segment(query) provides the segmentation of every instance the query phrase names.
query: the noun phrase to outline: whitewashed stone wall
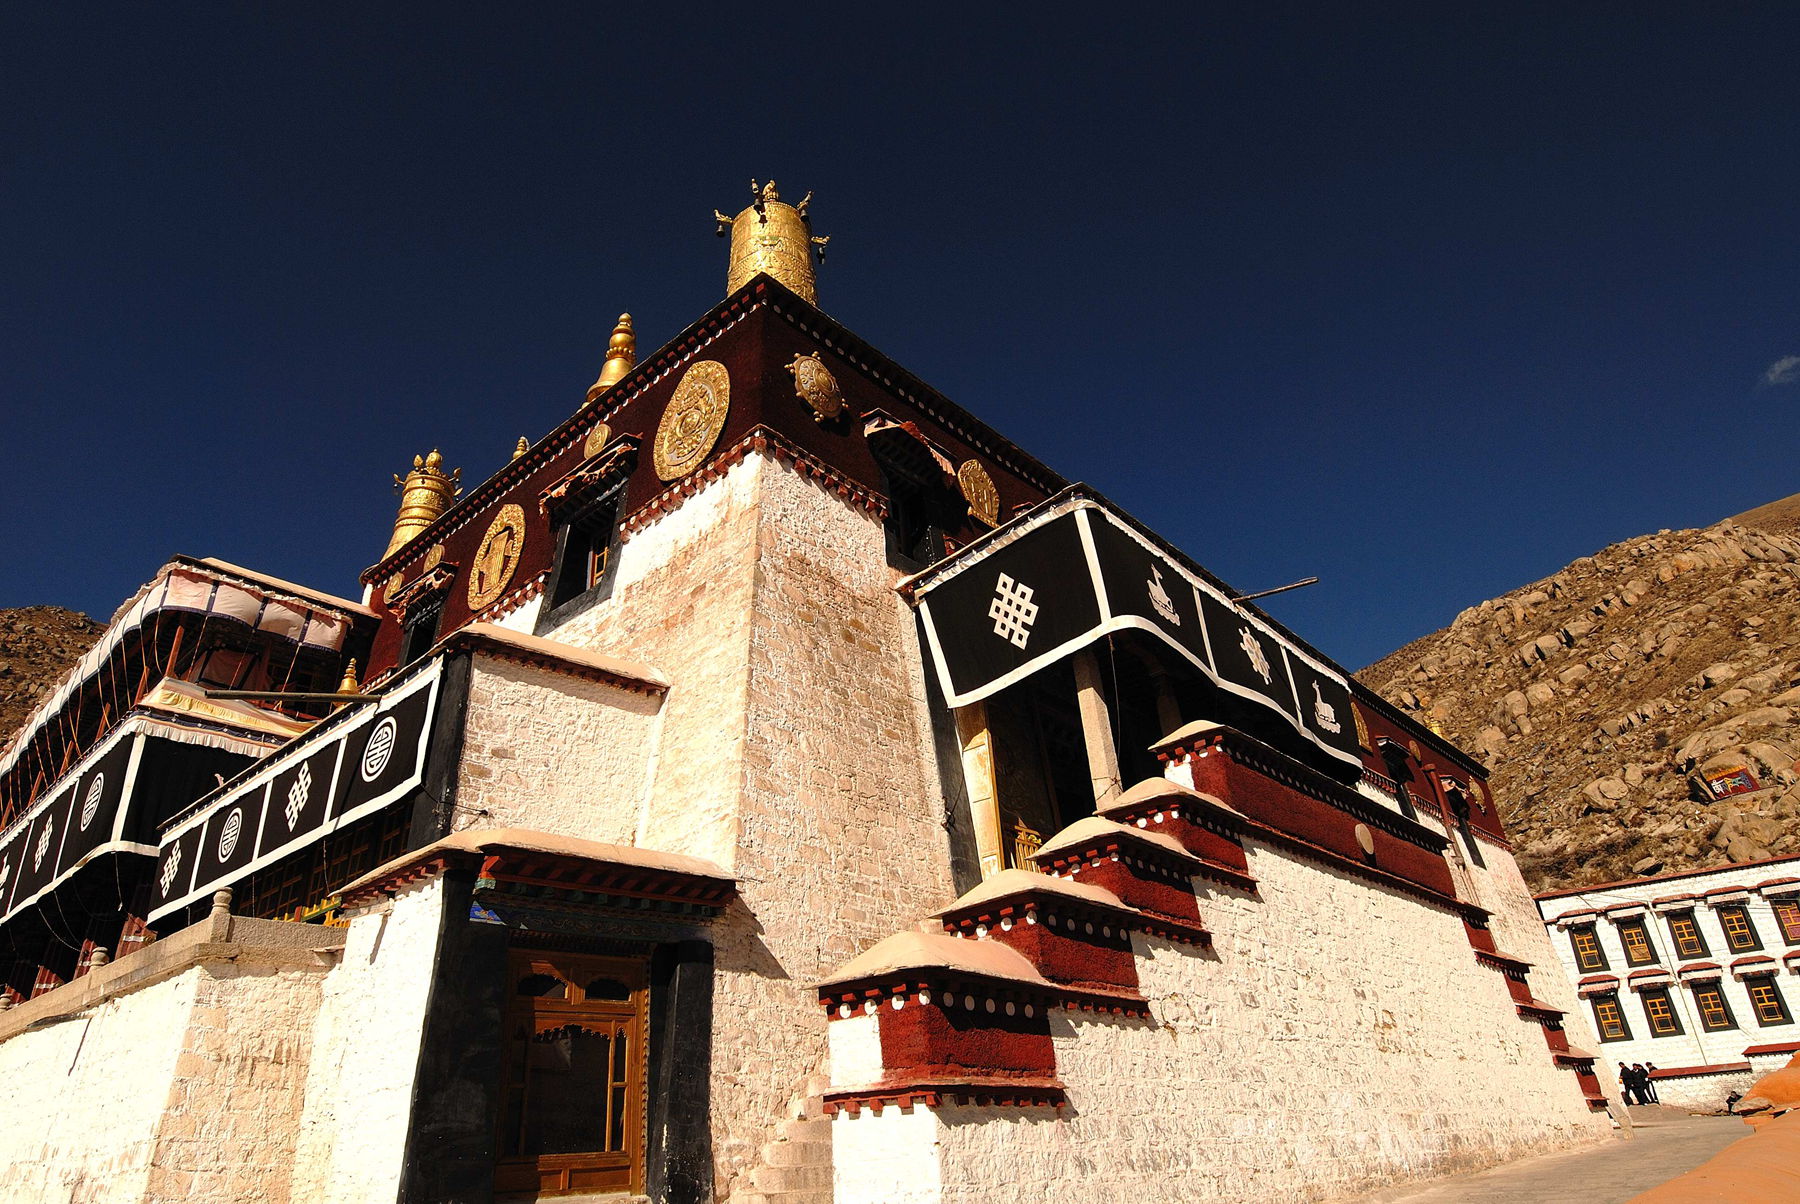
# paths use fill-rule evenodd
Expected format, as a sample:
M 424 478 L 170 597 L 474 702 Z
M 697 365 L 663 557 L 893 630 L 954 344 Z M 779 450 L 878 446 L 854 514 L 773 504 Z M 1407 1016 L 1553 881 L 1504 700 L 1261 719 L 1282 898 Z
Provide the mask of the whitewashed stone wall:
M 146 1196 L 157 1137 L 198 989 L 199 968 L 98 1006 L 89 1013 L 0 1042 L 0 1082 L 7 1083 L 4 1122 L 0 1124 L 0 1200 L 15 1204 L 136 1202 Z
M 914 620 L 894 591 L 881 521 L 772 458 L 753 454 L 623 544 L 611 596 L 548 634 L 559 640 L 653 663 L 670 678 L 637 844 L 710 858 L 740 876 L 743 904 L 717 921 L 712 1110 L 718 1198 L 744 1193 L 758 1153 L 811 1077 L 826 1070 L 826 1031 L 811 984 L 868 945 L 952 898 L 948 848 Z
M 310 1040 L 312 1051 L 293 1169 L 293 1199 L 348 1204 L 392 1204 L 398 1190 L 425 1017 L 443 913 L 444 879 L 440 876 L 402 890 L 392 901 L 391 910 L 364 909 L 351 918 L 341 962 L 328 976 Z
M 1246 845 L 1260 898 L 1200 885 L 1201 915 L 1215 937 L 1211 953 L 1140 936 L 1134 942 L 1152 1019 L 1096 1018 L 1083 1013 L 1057 1013 L 1051 1022 L 1059 1072 L 1072 1104 L 1059 1118 L 1048 1109 L 920 1108 L 902 1122 L 895 1108 L 833 1122 L 838 1203 L 912 1200 L 964 1204 L 1180 1201 L 1319 1200 L 1602 1139 L 1612 1130 L 1608 1116 L 1589 1112 L 1573 1072 L 1554 1067 L 1539 1026 L 1518 1017 L 1500 974 L 1475 962 L 1457 915 L 1252 841 Z M 866 1176 L 860 1160 L 900 1141 Z M 902 1171 L 922 1176 L 917 1184 L 895 1181 Z
M 475 657 L 452 829 L 517 827 L 620 844 L 633 844 L 651 781 L 652 749 L 662 697 L 483 656 Z

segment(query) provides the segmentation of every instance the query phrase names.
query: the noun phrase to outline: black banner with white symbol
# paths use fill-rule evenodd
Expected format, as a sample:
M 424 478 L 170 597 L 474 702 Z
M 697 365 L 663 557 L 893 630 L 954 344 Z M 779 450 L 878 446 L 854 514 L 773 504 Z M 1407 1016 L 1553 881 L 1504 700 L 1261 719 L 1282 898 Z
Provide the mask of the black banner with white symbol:
M 983 700 L 1109 633 L 1136 628 L 1159 637 L 1223 688 L 1271 709 L 1333 757 L 1359 764 L 1348 686 L 1342 675 L 1304 653 L 1259 618 L 1235 604 L 1106 507 L 1086 498 L 1052 506 L 1021 520 L 1017 534 L 963 550 L 922 574 L 914 595 L 940 684 L 951 707 Z
M 121 806 L 126 797 L 127 778 L 136 748 L 135 740 L 123 739 L 116 743 L 78 778 L 68 800 L 62 820 L 64 835 L 58 866 L 58 875 L 72 871 L 97 851 L 115 840 Z
M 11 901 L 20 877 L 23 850 L 25 846 L 23 838 L 25 827 L 15 828 L 12 838 L 0 845 L 0 916 L 8 914 L 11 908 Z
M 1079 531 L 1072 522 L 1044 526 L 1001 548 L 965 572 L 937 587 L 931 594 L 931 615 L 939 621 L 928 628 L 951 696 L 982 690 L 991 682 L 1007 683 L 1087 641 L 1101 617 Z
M 376 702 L 345 710 L 268 758 L 252 775 L 215 798 L 163 837 L 150 919 L 152 923 L 410 794 L 423 780 L 442 667 L 439 657 Z

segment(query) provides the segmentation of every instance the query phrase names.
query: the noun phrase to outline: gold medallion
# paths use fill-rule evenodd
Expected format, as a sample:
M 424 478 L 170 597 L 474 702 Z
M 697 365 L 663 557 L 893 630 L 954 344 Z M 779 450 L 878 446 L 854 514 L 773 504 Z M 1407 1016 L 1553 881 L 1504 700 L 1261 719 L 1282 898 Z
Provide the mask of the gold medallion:
M 963 462 L 957 471 L 957 480 L 968 504 L 970 514 L 989 526 L 998 526 L 1000 514 L 1000 504 L 997 490 L 989 474 L 978 461 L 971 459 Z
M 428 572 L 436 567 L 442 562 L 444 554 L 444 545 L 439 541 L 429 549 L 422 563 L 422 572 Z
M 653 447 L 654 467 L 662 480 L 672 481 L 687 475 L 701 464 L 714 447 L 725 425 L 729 402 L 729 379 L 726 367 L 715 361 L 701 361 L 691 366 L 678 384 L 661 419 Z
M 827 421 L 841 414 L 845 404 L 838 384 L 817 354 L 806 353 L 797 356 L 787 367 L 794 378 L 797 395 L 814 411 L 815 421 Z
M 611 441 L 612 433 L 609 425 L 605 423 L 598 423 L 588 434 L 583 445 L 583 459 L 594 457 Z
M 512 580 L 525 539 L 525 517 L 520 505 L 509 503 L 501 509 L 480 543 L 471 568 L 468 589 L 468 602 L 472 611 L 479 611 L 498 599 Z

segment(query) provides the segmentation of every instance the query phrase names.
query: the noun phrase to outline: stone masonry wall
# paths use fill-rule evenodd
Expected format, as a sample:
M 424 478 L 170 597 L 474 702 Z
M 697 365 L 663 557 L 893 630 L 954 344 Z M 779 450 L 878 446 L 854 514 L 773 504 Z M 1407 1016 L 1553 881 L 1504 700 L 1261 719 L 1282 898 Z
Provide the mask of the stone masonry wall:
M 368 908 L 352 916 L 341 962 L 326 979 L 317 1021 L 310 1036 L 312 1053 L 292 1177 L 294 1200 L 357 1204 L 392 1204 L 398 1190 L 428 996 L 432 981 L 442 916 L 444 879 L 440 876 L 400 891 L 388 912 Z
M 290 1199 L 290 1178 L 308 1067 L 311 1036 L 320 998 L 321 972 L 219 963 L 196 970 L 195 993 L 169 1090 L 145 1204 L 279 1204 Z
M 1607 1115 L 1589 1112 L 1573 1072 L 1554 1067 L 1538 1026 L 1517 1016 L 1501 975 L 1475 962 L 1458 915 L 1247 839 L 1258 895 L 1200 885 L 1200 913 L 1215 937 L 1211 952 L 1135 935 L 1140 976 L 1153 1018 L 1139 1021 L 1060 1011 L 1051 1019 L 1057 1066 L 1071 1101 L 1060 1117 L 1048 1109 L 951 1107 L 916 1112 L 935 1121 L 876 1122 L 918 1148 L 894 1148 L 867 1179 L 852 1154 L 871 1145 L 859 1128 L 872 1112 L 834 1120 L 839 1202 L 1020 1202 L 1321 1200 L 1526 1154 L 1601 1140 L 1611 1131 Z M 922 1141 L 936 1145 L 935 1168 L 914 1186 L 894 1176 L 921 1165 Z
M 887 567 L 882 522 L 778 462 L 765 461 L 762 476 L 749 703 L 749 732 L 737 868 L 755 929 L 728 923 L 719 932 L 714 1091 L 715 1138 L 721 1200 L 748 1192 L 741 1178 L 756 1144 L 810 1075 L 827 1071 L 825 1026 L 813 983 L 916 916 L 955 897 L 914 618 L 892 587 L 898 575 Z
M 0 1201 L 13 1204 L 105 1204 L 144 1199 L 158 1133 L 178 1059 L 182 1053 L 202 971 L 198 967 L 97 1007 L 88 1014 L 16 1036 L 0 1044 L 0 1080 L 7 1084 L 4 1124 L 0 1124 Z
M 633 844 L 650 781 L 651 754 L 662 697 L 491 658 L 475 658 L 452 829 L 520 827 L 618 844 Z
M 709 858 L 740 876 L 743 899 L 713 926 L 717 949 L 711 1106 L 718 1199 L 729 1200 L 809 1076 L 825 1070 L 825 1026 L 810 989 L 813 980 L 902 924 L 952 898 L 942 807 L 913 618 L 893 590 L 881 522 L 772 458 L 754 453 L 623 543 L 610 596 L 545 635 L 657 666 L 672 682 L 662 710 L 653 774 L 634 843 Z

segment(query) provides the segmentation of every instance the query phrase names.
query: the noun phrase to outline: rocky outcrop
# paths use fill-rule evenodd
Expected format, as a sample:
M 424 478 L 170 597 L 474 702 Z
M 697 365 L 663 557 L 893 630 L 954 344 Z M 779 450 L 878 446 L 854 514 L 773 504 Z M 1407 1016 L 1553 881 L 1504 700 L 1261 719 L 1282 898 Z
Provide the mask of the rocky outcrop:
M 0 749 L 5 748 L 45 691 L 56 682 L 95 641 L 104 628 L 85 615 L 51 606 L 37 606 L 0 611 Z
M 1800 852 L 1800 639 L 1800 535 L 1727 521 L 1713 527 L 1639 537 L 1578 560 L 1553 576 L 1462 612 L 1449 627 L 1408 645 L 1359 673 L 1359 679 L 1487 762 L 1526 877 L 1538 891 Z

